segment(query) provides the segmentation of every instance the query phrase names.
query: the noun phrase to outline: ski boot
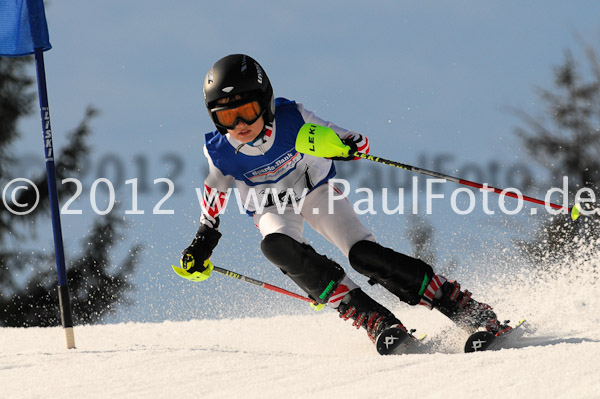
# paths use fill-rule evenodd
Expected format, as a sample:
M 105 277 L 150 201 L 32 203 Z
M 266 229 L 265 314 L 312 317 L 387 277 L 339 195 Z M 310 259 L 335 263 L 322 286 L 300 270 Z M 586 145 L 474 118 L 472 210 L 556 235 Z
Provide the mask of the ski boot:
M 351 324 L 358 329 L 363 326 L 367 331 L 367 334 L 374 343 L 377 336 L 384 330 L 388 328 L 400 326 L 405 329 L 401 322 L 387 309 L 378 303 L 370 297 L 359 288 L 348 293 L 339 304 L 338 311 L 342 319 L 347 320 L 351 319 L 355 321 Z
M 481 328 L 483 328 L 494 335 L 498 335 L 512 328 L 507 325 L 508 321 L 503 323 L 499 322 L 497 317 L 491 306 L 474 300 L 468 290 L 461 291 L 459 282 L 453 281 L 448 281 L 442 276 L 438 275 L 434 275 L 422 296 L 420 304 L 430 308 L 434 308 L 438 310 L 459 326 L 471 333 Z
M 407 353 L 413 346 L 412 344 L 415 339 L 406 329 L 402 323 L 386 308 L 371 298 L 358 287 L 345 295 L 337 309 L 342 319 L 347 320 L 351 319 L 355 321 L 351 324 L 358 329 L 363 326 L 366 329 L 368 337 L 376 346 L 377 352 L 383 355 Z

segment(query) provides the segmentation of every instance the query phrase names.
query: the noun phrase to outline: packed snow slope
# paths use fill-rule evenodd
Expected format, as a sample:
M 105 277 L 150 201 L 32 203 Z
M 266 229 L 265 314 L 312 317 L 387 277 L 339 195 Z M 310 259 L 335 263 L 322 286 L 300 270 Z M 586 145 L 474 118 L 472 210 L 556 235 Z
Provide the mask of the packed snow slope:
M 330 310 L 313 314 L 307 309 L 306 315 L 282 315 L 273 317 L 208 320 L 192 320 L 187 322 L 135 323 L 75 327 L 77 350 L 66 350 L 62 328 L 0 328 L 0 398 L 367 398 L 390 397 L 413 398 L 600 398 L 600 284 L 597 278 L 599 260 L 588 258 L 550 272 L 538 273 L 530 271 L 491 274 L 483 281 L 471 281 L 469 287 L 477 298 L 494 304 L 501 318 L 528 318 L 525 335 L 514 341 L 511 349 L 471 354 L 462 353 L 466 334 L 454 327 L 439 313 L 400 304 L 387 295 L 382 299 L 408 327 L 427 334 L 427 353 L 384 357 L 379 356 L 363 330 L 357 331 Z M 377 287 L 366 289 L 375 294 Z

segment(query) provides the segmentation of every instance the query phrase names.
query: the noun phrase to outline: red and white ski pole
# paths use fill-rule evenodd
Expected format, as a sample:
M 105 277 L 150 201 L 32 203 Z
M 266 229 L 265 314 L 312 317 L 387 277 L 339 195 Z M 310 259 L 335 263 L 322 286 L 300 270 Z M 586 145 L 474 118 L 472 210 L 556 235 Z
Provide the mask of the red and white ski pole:
M 226 276 L 252 284 L 268 290 L 280 293 L 310 303 L 312 307 L 318 310 L 322 309 L 323 305 L 318 303 L 312 299 L 281 288 L 240 274 L 220 267 L 214 266 L 210 260 L 206 259 L 204 263 L 205 270 L 201 272 L 197 271 L 190 273 L 187 268 L 193 268 L 193 257 L 188 254 L 189 260 L 185 262 L 182 259 L 181 267 L 171 265 L 173 271 L 179 276 L 188 280 L 197 282 L 206 280 L 210 275 L 211 271 L 215 271 Z
M 587 211 L 583 211 L 579 204 L 570 207 L 552 203 L 516 193 L 509 190 L 497 188 L 441 173 L 367 154 L 357 151 L 351 151 L 351 148 L 343 143 L 335 132 L 328 127 L 307 123 L 300 128 L 296 142 L 296 150 L 302 153 L 327 158 L 352 156 L 386 165 L 392 166 L 414 172 L 472 187 L 502 195 L 519 199 L 560 210 L 568 212 L 574 221 L 582 214 L 588 215 Z M 594 211 L 600 215 L 600 211 L 597 209 Z
M 284 289 L 240 274 L 220 267 L 214 266 L 213 270 L 217 272 L 232 278 L 246 282 L 266 289 L 272 291 L 305 301 L 317 306 L 320 304 L 309 298 Z

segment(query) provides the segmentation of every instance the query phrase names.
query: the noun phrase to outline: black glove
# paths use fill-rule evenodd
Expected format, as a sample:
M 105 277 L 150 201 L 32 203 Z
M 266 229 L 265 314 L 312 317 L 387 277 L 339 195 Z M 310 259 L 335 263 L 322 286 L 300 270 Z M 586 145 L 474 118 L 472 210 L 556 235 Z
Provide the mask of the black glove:
M 341 140 L 343 144 L 344 144 L 350 147 L 349 155 L 346 157 L 331 157 L 330 159 L 334 160 L 343 161 L 350 161 L 356 159 L 355 155 L 350 155 L 352 154 L 358 150 L 357 144 L 361 139 L 362 141 L 362 137 L 360 135 L 355 139 L 351 138 L 353 137 L 346 138 Z
M 199 228 L 192 242 L 182 253 L 181 264 L 183 269 L 184 269 L 190 273 L 205 271 L 204 261 L 210 257 L 219 240 L 222 235 L 219 231 L 202 224 Z M 193 266 L 189 268 L 187 267 L 188 263 L 192 264 Z

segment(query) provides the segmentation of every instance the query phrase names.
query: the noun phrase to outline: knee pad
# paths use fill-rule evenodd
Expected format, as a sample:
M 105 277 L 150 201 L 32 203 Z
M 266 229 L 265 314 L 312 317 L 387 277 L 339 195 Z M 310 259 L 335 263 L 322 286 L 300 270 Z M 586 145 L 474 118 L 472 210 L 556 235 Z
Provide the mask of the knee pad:
M 354 244 L 349 253 L 349 260 L 352 267 L 360 273 L 370 278 L 372 282 L 380 284 L 402 300 L 412 305 L 419 303 L 424 282 L 429 281 L 434 274 L 431 266 L 421 260 L 401 254 L 372 241 L 363 240 Z
M 319 303 L 326 303 L 338 284 L 345 277 L 345 272 L 340 265 L 324 256 L 319 254 L 309 245 L 300 243 L 288 236 L 280 233 L 273 233 L 264 237 L 261 243 L 261 250 L 268 260 L 275 264 L 314 300 Z

